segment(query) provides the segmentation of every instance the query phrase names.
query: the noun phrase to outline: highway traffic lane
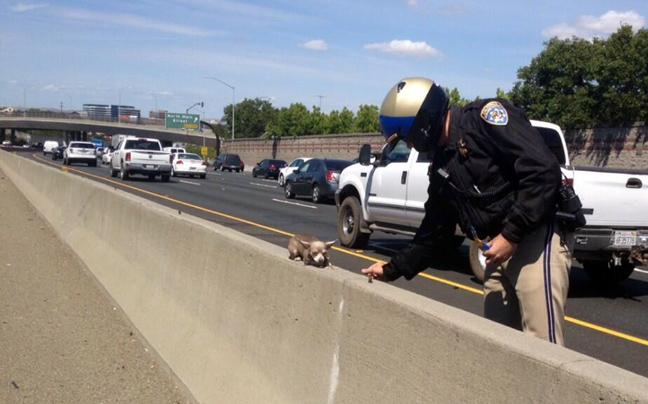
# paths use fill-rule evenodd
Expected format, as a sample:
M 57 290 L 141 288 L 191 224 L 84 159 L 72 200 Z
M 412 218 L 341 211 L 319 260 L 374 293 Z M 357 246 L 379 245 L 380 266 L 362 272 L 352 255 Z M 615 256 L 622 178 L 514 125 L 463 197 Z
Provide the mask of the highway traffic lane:
M 410 282 L 398 281 L 396 285 L 477 314 L 482 314 L 482 297 L 478 295 L 480 287 L 474 283 L 465 267 L 458 271 L 456 262 L 450 265 L 450 270 L 440 268 L 430 269 L 422 276 Z M 575 350 L 604 360 L 640 374 L 648 375 L 648 366 L 635 358 L 645 356 L 646 346 L 607 335 L 568 323 L 565 332 L 569 347 Z M 626 332 L 617 320 L 623 318 L 628 306 L 627 300 L 633 301 L 633 310 L 645 311 L 646 306 L 640 296 L 646 296 L 646 282 L 637 281 L 639 286 L 631 292 L 633 299 L 615 299 L 619 307 L 611 311 L 605 298 L 597 295 L 585 297 L 578 295 L 576 301 L 582 301 L 582 305 L 572 303 L 574 299 L 569 300 L 567 308 L 568 315 Z M 180 200 L 185 200 L 187 194 L 193 192 L 191 186 L 174 187 L 158 182 L 143 181 L 134 181 L 132 185 L 146 187 L 151 186 L 152 191 L 175 197 Z M 373 242 L 379 246 L 371 255 L 387 260 L 391 250 L 396 250 L 404 245 L 404 240 L 382 240 L 374 236 Z M 332 257 L 333 263 L 356 272 L 368 264 L 365 259 L 334 253 Z M 287 236 L 263 230 L 252 230 L 246 225 L 233 225 L 245 232 L 282 246 L 287 242 Z M 301 226 L 308 221 L 304 215 L 296 214 L 294 208 L 288 212 L 281 210 L 275 214 L 282 215 L 299 216 L 299 221 L 283 221 L 282 231 L 295 226 L 291 232 L 312 230 L 313 222 L 303 230 Z M 574 291 L 591 288 L 591 283 L 582 277 L 572 276 L 572 287 Z M 632 319 L 627 318 L 621 323 L 630 323 L 640 328 L 635 335 L 645 339 L 646 331 L 636 317 Z M 202 193 L 197 193 L 195 202 L 201 206 L 209 205 Z M 424 276 L 442 277 L 451 283 L 429 282 Z M 214 221 L 213 213 L 196 210 L 196 215 Z M 466 285 L 475 291 L 471 297 L 459 288 Z M 221 211 L 227 210 L 227 205 L 214 204 L 211 209 Z M 313 215 L 318 220 L 323 220 L 324 228 L 331 225 L 328 215 L 323 219 Z M 177 208 L 177 203 L 162 199 L 162 203 L 173 208 Z M 247 210 L 252 204 L 236 214 L 250 216 L 253 212 Z M 83 171 L 96 174 L 96 169 L 82 167 Z M 259 194 L 253 191 L 250 198 L 262 198 Z M 250 187 L 244 184 L 238 184 L 241 189 Z M 575 268 L 572 274 L 579 274 L 579 269 Z M 456 282 L 460 287 L 452 286 L 451 282 Z M 208 201 L 217 201 L 222 198 L 213 198 Z M 626 291 L 623 283 L 620 290 Z M 224 181 L 235 180 L 231 177 Z M 228 221 L 222 221 L 226 226 Z M 237 184 L 233 182 L 229 187 Z

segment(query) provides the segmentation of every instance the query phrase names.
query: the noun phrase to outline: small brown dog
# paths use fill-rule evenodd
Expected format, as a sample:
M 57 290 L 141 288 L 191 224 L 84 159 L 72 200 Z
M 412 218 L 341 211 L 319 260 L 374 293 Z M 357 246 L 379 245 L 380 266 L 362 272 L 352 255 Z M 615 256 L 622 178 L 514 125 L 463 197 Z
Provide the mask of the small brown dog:
M 289 259 L 294 260 L 298 258 L 304 262 L 304 265 L 312 265 L 318 267 L 331 267 L 329 256 L 327 251 L 332 247 L 337 240 L 326 242 L 320 240 L 314 236 L 307 234 L 295 234 L 288 242 Z

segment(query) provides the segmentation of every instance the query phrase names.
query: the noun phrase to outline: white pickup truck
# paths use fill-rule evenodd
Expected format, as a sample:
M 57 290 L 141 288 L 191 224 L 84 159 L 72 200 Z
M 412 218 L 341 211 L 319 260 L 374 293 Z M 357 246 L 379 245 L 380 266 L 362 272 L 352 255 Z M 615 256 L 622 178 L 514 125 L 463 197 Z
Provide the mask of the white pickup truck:
M 163 182 L 168 182 L 170 178 L 172 169 L 170 153 L 163 151 L 160 141 L 156 139 L 148 138 L 140 138 L 132 136 L 121 138 L 113 153 L 110 165 L 111 176 L 114 177 L 120 176 L 123 181 L 128 180 L 130 175 L 137 174 L 148 176 L 152 181 L 155 177 L 160 176 Z
M 539 121 L 531 121 L 558 160 L 566 177 L 573 181 L 574 188 L 581 200 L 587 222 L 587 226 L 576 233 L 574 257 L 581 262 L 588 275 L 595 281 L 606 284 L 618 282 L 629 277 L 636 264 L 646 265 L 648 261 L 648 216 L 645 208 L 648 204 L 648 172 L 599 168 L 572 167 L 562 131 L 557 125 Z M 375 161 L 368 165 L 357 164 L 347 167 L 341 174 L 335 199 L 338 210 L 337 228 L 341 244 L 348 247 L 360 248 L 367 244 L 373 231 L 413 236 L 424 217 L 424 205 L 427 198 L 429 158 L 409 148 L 401 141 L 390 154 L 377 154 Z M 476 243 L 471 243 L 469 256 L 472 270 L 477 278 L 483 279 L 484 259 Z

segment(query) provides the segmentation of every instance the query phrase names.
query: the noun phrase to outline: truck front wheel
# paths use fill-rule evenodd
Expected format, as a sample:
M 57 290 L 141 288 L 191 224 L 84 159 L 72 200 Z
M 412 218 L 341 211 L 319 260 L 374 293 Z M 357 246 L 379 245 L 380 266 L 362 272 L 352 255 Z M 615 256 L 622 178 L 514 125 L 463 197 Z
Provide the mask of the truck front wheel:
M 366 245 L 370 237 L 370 233 L 363 233 L 361 230 L 361 225 L 363 222 L 362 211 L 360 203 L 356 197 L 347 197 L 341 204 L 338 216 L 337 231 L 342 246 L 353 248 L 361 248 Z
M 628 278 L 634 270 L 635 264 L 626 260 L 623 260 L 620 265 L 614 265 L 613 261 L 603 261 L 583 260 L 582 263 L 584 269 L 591 280 L 600 285 L 604 286 L 616 284 Z

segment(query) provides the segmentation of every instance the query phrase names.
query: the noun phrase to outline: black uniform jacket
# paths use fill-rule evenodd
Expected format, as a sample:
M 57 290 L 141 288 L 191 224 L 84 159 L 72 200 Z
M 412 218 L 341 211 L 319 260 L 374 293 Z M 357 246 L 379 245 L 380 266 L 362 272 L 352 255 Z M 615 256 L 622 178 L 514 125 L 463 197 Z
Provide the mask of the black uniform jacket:
M 519 243 L 526 234 L 552 218 L 555 212 L 561 177 L 559 164 L 544 142 L 539 133 L 533 128 L 523 112 L 506 100 L 500 99 L 486 99 L 473 102 L 462 108 L 452 107 L 450 111 L 449 139 L 446 145 L 435 150 L 430 172 L 430 180 L 424 218 L 412 242 L 407 247 L 396 253 L 384 267 L 384 275 L 389 281 L 404 276 L 409 280 L 429 266 L 433 257 L 451 247 L 452 237 L 458 224 L 466 235 L 472 238 L 471 226 L 480 238 L 494 237 L 501 233 L 510 242 Z M 441 176 L 439 168 L 443 169 L 449 176 Z

